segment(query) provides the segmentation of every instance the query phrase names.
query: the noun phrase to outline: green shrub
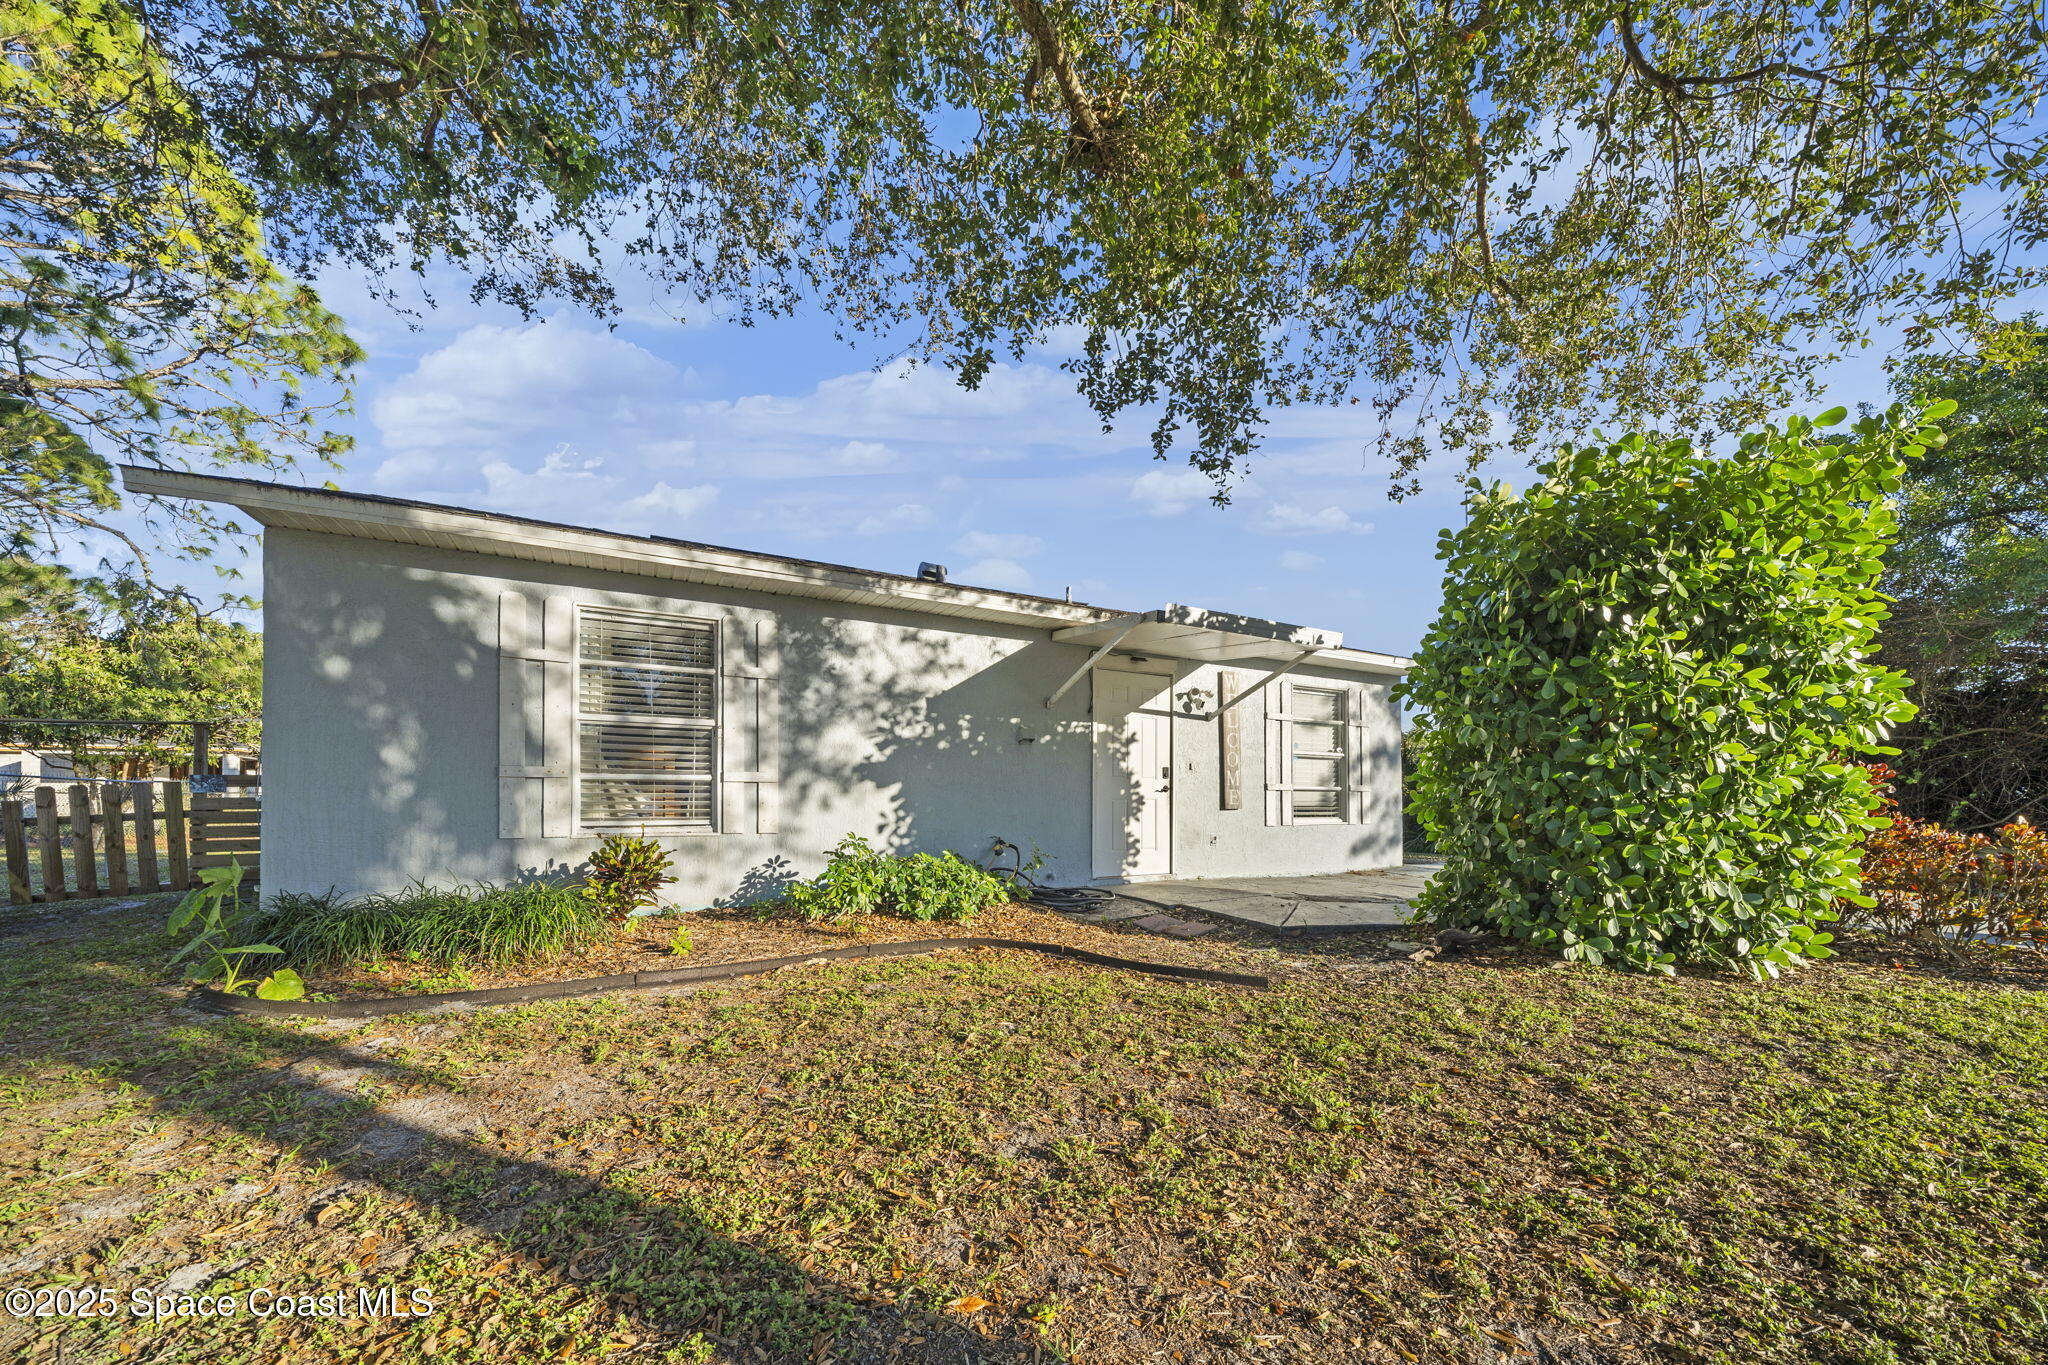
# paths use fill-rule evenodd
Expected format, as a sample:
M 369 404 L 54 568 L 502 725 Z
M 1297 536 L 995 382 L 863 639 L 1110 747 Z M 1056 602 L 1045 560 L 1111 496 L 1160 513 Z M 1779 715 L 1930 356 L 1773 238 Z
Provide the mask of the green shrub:
M 1841 413 L 1748 435 L 1727 459 L 1700 454 L 1683 441 L 1634 436 L 1606 447 L 1561 451 L 1527 494 L 1474 484 L 1466 526 L 1439 542 L 1447 567 L 1443 606 L 1403 693 L 1430 717 L 1410 802 L 1446 864 L 1419 901 L 1418 914 L 1445 926 L 1481 926 L 1557 949 L 1568 958 L 1670 972 L 1677 962 L 1713 962 L 1767 975 L 1827 953 L 1836 899 L 1859 903 L 1856 843 L 1873 827 L 1874 795 L 1854 755 L 1880 752 L 1886 725 L 1911 716 L 1903 676 L 1865 661 L 1886 606 L 1872 587 L 1894 521 L 1884 496 L 1898 487 L 1903 461 L 1942 439 L 1929 425 L 1953 405 L 1941 405 L 1917 419 L 1895 412 L 1859 422 L 1848 439 L 1819 436 Z
M 668 950 L 671 955 L 681 956 L 690 953 L 694 946 L 693 935 L 687 927 L 678 927 L 672 932 L 668 944 Z
M 303 965 L 354 964 L 395 956 L 452 966 L 499 968 L 526 961 L 549 958 L 585 947 L 604 935 L 606 919 L 601 908 L 571 888 L 540 882 L 500 886 L 479 884 L 443 889 L 417 884 L 400 892 L 352 898 L 281 894 L 265 903 L 260 924 L 267 940 L 281 948 L 289 960 Z
M 589 870 L 581 887 L 582 895 L 614 918 L 623 919 L 637 909 L 657 904 L 660 887 L 678 880 L 668 873 L 672 857 L 652 840 L 637 836 L 613 835 L 606 838 L 589 860 Z
M 786 902 L 799 916 L 812 921 L 844 921 L 880 910 L 918 921 L 946 920 L 969 921 L 982 910 L 1012 900 L 1012 889 L 1001 879 L 952 853 L 891 856 L 876 851 L 860 836 L 849 834 L 830 852 L 826 868 L 816 879 L 791 886 Z

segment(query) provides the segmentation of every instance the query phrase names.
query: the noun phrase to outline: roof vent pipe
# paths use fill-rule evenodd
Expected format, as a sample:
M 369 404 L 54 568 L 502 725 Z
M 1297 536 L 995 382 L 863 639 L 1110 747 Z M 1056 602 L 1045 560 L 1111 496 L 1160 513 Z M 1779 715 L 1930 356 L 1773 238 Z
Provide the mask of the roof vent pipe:
M 945 565 L 929 562 L 921 562 L 918 569 L 918 578 L 927 581 L 942 583 L 947 581 L 948 570 Z

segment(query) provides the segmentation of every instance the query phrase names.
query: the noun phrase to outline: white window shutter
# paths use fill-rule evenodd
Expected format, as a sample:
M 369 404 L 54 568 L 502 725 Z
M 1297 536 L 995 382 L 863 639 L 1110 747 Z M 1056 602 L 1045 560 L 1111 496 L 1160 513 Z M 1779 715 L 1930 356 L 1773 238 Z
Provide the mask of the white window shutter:
M 1346 691 L 1346 726 L 1345 820 L 1350 823 L 1364 823 L 1368 808 L 1369 786 L 1369 760 L 1366 748 L 1366 718 L 1367 690 L 1361 686 L 1351 686 Z
M 1266 824 L 1270 826 L 1294 824 L 1291 782 L 1292 727 L 1291 704 L 1291 681 L 1280 679 L 1269 685 L 1266 723 Z
M 565 595 L 551 594 L 537 605 L 525 592 L 501 592 L 499 605 L 500 695 L 500 836 L 506 838 L 567 837 L 574 834 L 572 757 L 573 727 L 572 603 Z
M 720 647 L 721 701 L 719 724 L 721 739 L 719 830 L 728 833 L 774 833 L 779 831 L 778 782 L 779 725 L 779 647 L 772 618 L 755 621 L 730 616 L 724 620 Z

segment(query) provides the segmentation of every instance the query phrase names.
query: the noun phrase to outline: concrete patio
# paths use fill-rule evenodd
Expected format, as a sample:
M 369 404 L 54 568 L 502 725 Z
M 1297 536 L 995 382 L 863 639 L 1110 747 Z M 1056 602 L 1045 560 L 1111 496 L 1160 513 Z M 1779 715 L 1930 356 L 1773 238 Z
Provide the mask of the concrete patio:
M 1406 924 L 1412 901 L 1436 870 L 1438 863 L 1417 861 L 1397 869 L 1325 875 L 1149 881 L 1114 887 L 1118 898 L 1166 909 L 1194 911 L 1279 929 L 1320 931 L 1401 927 Z

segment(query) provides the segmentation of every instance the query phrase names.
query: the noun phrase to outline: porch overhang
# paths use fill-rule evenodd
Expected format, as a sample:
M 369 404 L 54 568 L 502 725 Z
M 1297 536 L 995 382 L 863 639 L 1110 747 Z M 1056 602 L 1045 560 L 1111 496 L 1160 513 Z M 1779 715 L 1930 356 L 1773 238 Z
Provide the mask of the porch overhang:
M 1342 646 L 1341 633 L 1171 603 L 1159 609 L 1056 630 L 1052 637 L 1059 642 L 1097 646 L 1114 641 L 1123 652 L 1214 663 L 1264 658 L 1289 658 L 1307 651 L 1335 650 Z
M 1410 659 L 1342 647 L 1341 633 L 1176 604 L 1146 612 L 1122 614 L 1103 621 L 1053 630 L 1053 641 L 1093 647 L 1092 652 L 1044 703 L 1050 709 L 1110 652 L 1204 663 L 1269 662 L 1272 666 L 1257 683 L 1234 700 L 1241 701 L 1296 666 L 1311 663 L 1392 678 L 1401 677 L 1413 663 Z

